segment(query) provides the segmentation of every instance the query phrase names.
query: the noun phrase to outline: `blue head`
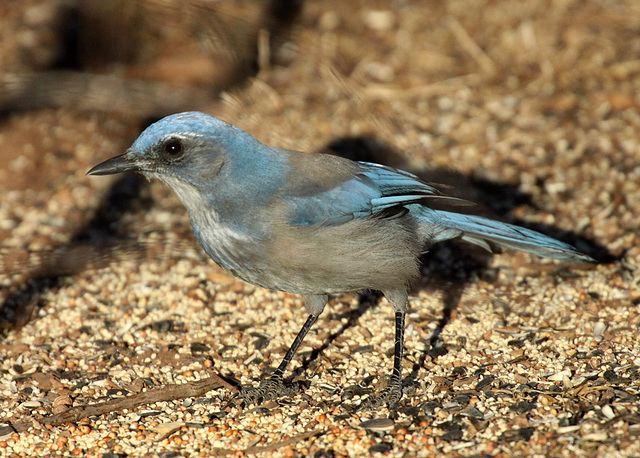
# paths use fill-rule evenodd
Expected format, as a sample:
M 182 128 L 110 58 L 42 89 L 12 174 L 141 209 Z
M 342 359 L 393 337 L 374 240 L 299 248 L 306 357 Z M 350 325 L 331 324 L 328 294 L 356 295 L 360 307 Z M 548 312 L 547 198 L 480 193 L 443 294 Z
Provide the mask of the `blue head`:
M 175 178 L 196 184 L 203 178 L 213 178 L 224 162 L 227 155 L 237 150 L 252 149 L 257 141 L 243 131 L 219 119 L 200 112 L 185 112 L 168 116 L 153 124 L 143 131 L 130 148 L 123 154 L 108 160 L 89 170 L 88 175 L 104 175 L 136 170 L 149 177 L 156 177 L 171 184 Z
M 104 175 L 136 170 L 149 178 L 154 177 L 160 179 L 172 188 L 188 208 L 195 190 L 209 194 L 219 191 L 218 181 L 225 181 L 223 187 L 234 186 L 243 175 L 248 176 L 267 172 L 278 168 L 277 155 L 270 154 L 273 149 L 262 144 L 242 130 L 217 118 L 198 112 L 186 112 L 168 116 L 149 126 L 125 153 L 101 163 L 90 170 L 88 175 Z M 260 181 L 258 175 L 255 181 Z

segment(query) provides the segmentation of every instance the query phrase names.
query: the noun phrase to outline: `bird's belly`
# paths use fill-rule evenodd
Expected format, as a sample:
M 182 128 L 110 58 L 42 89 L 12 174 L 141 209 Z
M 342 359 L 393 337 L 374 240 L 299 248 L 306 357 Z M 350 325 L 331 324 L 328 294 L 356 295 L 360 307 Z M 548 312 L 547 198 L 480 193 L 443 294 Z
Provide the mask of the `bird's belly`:
M 368 289 L 389 290 L 406 289 L 409 283 L 419 275 L 418 260 L 421 247 L 415 235 L 405 223 L 395 220 L 362 219 L 334 226 L 289 226 L 279 231 L 268 246 L 265 254 L 269 264 L 266 268 L 275 273 L 276 280 L 281 286 L 276 289 L 303 294 L 331 294 Z
M 248 283 L 268 289 L 300 294 L 309 294 L 330 293 L 335 291 L 317 291 L 313 285 L 306 284 L 299 276 L 296 270 L 284 269 L 265 258 L 263 254 L 252 250 L 250 252 L 240 244 L 233 247 L 224 247 L 218 246 L 213 249 L 205 249 L 211 258 L 224 269 L 236 277 Z
M 356 221 L 336 227 L 313 228 L 305 227 L 289 227 L 284 230 L 277 231 L 277 236 L 262 238 L 255 235 L 249 237 L 246 232 L 238 233 L 220 227 L 215 231 L 208 231 L 205 237 L 196 231 L 196 236 L 205 250 L 216 263 L 235 276 L 249 283 L 269 289 L 301 294 L 332 294 L 367 289 L 393 290 L 406 288 L 409 282 L 418 275 L 417 257 L 421 251 L 413 236 L 395 221 Z
M 225 228 L 217 227 L 215 231 L 209 231 L 205 234 L 194 229 L 196 237 L 209 257 L 221 267 L 236 277 L 251 284 L 269 289 L 297 293 L 287 279 L 285 274 L 280 267 L 269 259 L 268 251 L 264 247 L 265 241 L 259 237 L 250 237 L 246 235 L 241 235 Z

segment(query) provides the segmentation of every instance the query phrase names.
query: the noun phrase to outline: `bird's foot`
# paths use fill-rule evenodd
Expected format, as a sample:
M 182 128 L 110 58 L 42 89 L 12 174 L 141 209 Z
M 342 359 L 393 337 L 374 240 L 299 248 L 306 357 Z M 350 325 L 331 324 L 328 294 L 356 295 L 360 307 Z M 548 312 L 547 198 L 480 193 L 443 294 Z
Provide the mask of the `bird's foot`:
M 388 387 L 369 397 L 363 400 L 361 404 L 357 408 L 357 410 L 376 410 L 385 406 L 390 408 L 399 402 L 403 395 L 403 390 L 402 383 L 397 377 L 391 377 Z
M 285 385 L 281 377 L 271 377 L 262 379 L 258 387 L 242 387 L 237 396 L 242 399 L 245 404 L 260 404 L 264 402 L 286 396 L 290 397 L 296 394 L 300 391 L 300 384 Z

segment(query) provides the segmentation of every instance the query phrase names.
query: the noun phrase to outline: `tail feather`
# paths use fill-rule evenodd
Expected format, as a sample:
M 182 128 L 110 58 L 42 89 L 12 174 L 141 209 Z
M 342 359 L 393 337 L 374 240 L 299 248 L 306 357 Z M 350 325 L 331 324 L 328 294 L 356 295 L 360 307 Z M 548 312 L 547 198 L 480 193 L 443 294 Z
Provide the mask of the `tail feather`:
M 419 216 L 426 222 L 441 229 L 437 234 L 430 234 L 434 241 L 439 241 L 459 237 L 468 242 L 490 249 L 489 242 L 508 248 L 534 254 L 541 257 L 546 257 L 568 262 L 595 262 L 592 258 L 578 251 L 574 247 L 537 232 L 517 226 L 477 216 L 460 214 L 437 210 L 432 210 Z

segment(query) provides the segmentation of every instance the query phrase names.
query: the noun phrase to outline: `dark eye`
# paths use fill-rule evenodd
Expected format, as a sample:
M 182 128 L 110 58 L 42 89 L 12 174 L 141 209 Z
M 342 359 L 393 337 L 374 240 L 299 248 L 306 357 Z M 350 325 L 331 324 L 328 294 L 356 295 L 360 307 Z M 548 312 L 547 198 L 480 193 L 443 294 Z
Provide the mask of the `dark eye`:
M 171 156 L 176 157 L 181 155 L 183 151 L 183 146 L 179 139 L 173 139 L 166 142 L 164 146 L 164 152 Z

